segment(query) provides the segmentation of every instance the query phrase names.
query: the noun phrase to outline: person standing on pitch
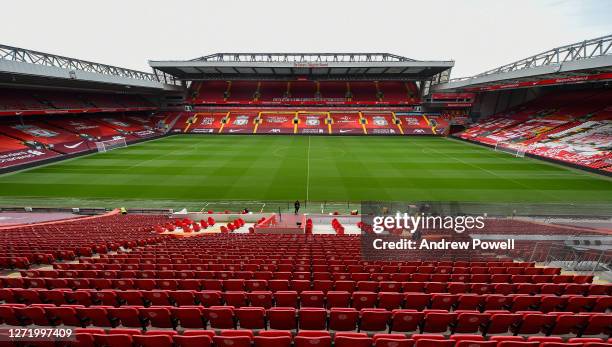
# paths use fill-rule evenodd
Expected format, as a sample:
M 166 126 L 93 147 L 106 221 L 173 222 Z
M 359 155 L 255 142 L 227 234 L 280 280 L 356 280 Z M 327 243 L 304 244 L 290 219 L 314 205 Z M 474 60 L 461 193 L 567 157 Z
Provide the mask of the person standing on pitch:
M 295 211 L 294 214 L 297 215 L 300 208 L 300 204 L 299 200 L 296 200 L 294 204 Z

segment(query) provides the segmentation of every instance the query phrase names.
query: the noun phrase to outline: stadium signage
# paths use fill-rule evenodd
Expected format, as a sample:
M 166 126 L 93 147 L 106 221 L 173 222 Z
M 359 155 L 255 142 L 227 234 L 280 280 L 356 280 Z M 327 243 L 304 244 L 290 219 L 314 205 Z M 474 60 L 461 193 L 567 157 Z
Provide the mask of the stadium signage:
M 468 102 L 464 102 L 458 103 L 459 102 L 449 103 L 440 102 L 437 102 L 429 104 L 430 107 L 435 107 L 454 108 L 467 108 L 472 106 L 472 103 Z
M 329 67 L 329 64 L 325 63 L 299 63 L 297 62 L 293 64 L 293 67 L 298 68 L 322 68 Z
M 464 88 L 465 91 L 477 92 L 484 91 L 490 91 L 508 89 L 525 88 L 529 87 L 550 85 L 565 84 L 577 83 L 593 81 L 607 80 L 612 79 L 612 73 L 603 73 L 599 74 L 584 76 L 576 76 L 541 80 L 524 82 L 513 83 L 493 85 L 478 87 L 472 87 Z
M 7 154 L 0 155 L 0 163 L 4 163 L 23 159 L 27 159 L 35 157 L 44 155 L 45 153 L 35 150 L 26 150 L 28 151 L 23 151 L 7 153 Z
M 345 102 L 345 98 L 291 98 L 274 98 L 273 101 L 278 102 L 320 102 L 341 103 Z
M 448 100 L 467 99 L 472 100 L 476 97 L 474 93 L 432 93 L 431 95 L 431 99 L 435 101 L 436 100 Z
M 202 105 L 284 105 L 301 105 L 324 106 L 328 105 L 332 106 L 337 105 L 356 106 L 360 105 L 391 106 L 411 106 L 420 103 L 417 101 L 412 102 L 406 101 L 347 101 L 341 98 L 338 100 L 331 98 L 318 99 L 312 98 L 275 98 L 271 101 L 233 101 L 205 100 L 198 100 L 190 105 L 191 107 Z
M 31 162 L 58 156 L 58 155 L 52 152 L 47 151 L 43 151 L 35 149 L 24 149 L 11 152 L 5 153 L 0 154 L 0 168 L 3 168 L 15 165 L 18 165 L 27 162 Z
M 142 111 L 152 111 L 158 109 L 155 107 L 133 107 L 129 108 L 124 108 L 104 109 L 100 108 L 80 109 L 63 109 L 29 110 L 21 110 L 17 111 L 13 110 L 4 111 L 0 111 L 0 116 L 25 115 L 53 114 L 69 114 L 92 113 L 121 112 Z

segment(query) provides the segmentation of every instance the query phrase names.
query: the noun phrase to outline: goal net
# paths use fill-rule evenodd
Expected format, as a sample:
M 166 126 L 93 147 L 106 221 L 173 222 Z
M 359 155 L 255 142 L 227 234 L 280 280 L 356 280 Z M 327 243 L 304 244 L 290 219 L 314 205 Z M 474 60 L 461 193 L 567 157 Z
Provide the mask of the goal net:
M 103 141 L 95 142 L 98 152 L 106 152 L 114 149 L 127 147 L 126 143 L 125 138 L 118 138 L 120 139 L 115 139 Z
M 495 151 L 498 152 L 504 152 L 512 155 L 516 157 L 524 157 L 527 149 L 527 147 L 522 146 L 500 141 L 495 144 Z

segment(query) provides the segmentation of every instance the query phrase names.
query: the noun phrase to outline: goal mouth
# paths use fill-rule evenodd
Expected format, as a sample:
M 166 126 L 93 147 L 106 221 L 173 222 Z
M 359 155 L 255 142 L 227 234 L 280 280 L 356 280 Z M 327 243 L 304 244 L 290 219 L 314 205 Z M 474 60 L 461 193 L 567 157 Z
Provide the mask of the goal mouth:
M 97 150 L 101 153 L 120 148 L 124 148 L 127 147 L 126 139 L 124 138 L 116 138 L 118 139 L 114 139 L 108 140 L 95 142 Z
M 510 154 L 516 157 L 524 157 L 526 152 L 529 150 L 529 147 L 504 141 L 498 141 L 500 142 L 496 142 L 494 149 L 497 152 L 502 152 Z

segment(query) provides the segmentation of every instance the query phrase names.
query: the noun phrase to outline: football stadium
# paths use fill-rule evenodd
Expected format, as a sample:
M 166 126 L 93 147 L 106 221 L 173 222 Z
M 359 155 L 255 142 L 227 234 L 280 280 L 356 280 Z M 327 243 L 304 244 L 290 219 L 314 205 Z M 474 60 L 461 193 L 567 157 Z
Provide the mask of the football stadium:
M 197 42 L 201 56 L 181 56 L 182 52 L 156 44 L 160 56 L 148 55 L 147 69 L 135 69 L 0 43 L 0 346 L 99 347 L 533 347 L 612 346 L 612 34 L 527 50 L 528 37 L 514 41 L 515 52 L 529 52 L 519 60 L 490 61 L 498 67 L 462 78 L 452 71 L 464 62 L 435 56 L 425 57 L 414 46 L 415 57 L 367 50 L 367 41 L 360 42 L 363 51 L 310 51 L 305 40 L 303 53 L 237 50 L 218 54 Z M 178 41 L 194 45 L 188 34 Z

